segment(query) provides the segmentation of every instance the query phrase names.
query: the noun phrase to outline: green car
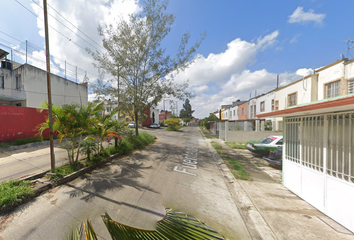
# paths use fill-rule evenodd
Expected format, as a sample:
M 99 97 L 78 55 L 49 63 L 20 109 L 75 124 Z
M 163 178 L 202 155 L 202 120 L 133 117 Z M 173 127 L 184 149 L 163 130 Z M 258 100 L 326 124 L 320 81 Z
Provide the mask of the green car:
M 261 141 L 247 141 L 247 143 L 246 148 L 250 151 L 259 154 L 268 154 L 270 150 L 271 151 L 277 149 L 278 147 L 283 145 L 283 137 L 281 136 L 269 136 L 265 138 L 260 140 Z

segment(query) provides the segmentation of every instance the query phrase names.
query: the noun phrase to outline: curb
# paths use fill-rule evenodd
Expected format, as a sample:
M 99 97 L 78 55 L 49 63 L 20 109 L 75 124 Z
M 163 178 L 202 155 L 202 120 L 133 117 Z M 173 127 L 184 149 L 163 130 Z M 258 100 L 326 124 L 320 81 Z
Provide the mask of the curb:
M 239 208 L 239 211 L 245 223 L 252 238 L 259 239 L 267 239 L 272 240 L 277 239 L 275 235 L 263 217 L 245 191 L 226 165 L 217 152 L 212 146 L 208 138 L 208 141 L 202 132 L 201 133 L 207 144 L 212 155 L 218 166 L 225 178 L 227 178 L 230 184 L 228 187 L 232 188 L 236 196 L 230 192 L 230 193 L 234 199 L 237 208 Z

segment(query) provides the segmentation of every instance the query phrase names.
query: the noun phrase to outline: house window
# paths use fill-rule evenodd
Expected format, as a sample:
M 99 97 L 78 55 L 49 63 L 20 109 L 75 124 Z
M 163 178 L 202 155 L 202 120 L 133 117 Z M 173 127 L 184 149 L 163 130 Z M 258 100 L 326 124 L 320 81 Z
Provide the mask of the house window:
M 241 114 L 244 115 L 244 108 L 241 109 Z
M 260 112 L 264 112 L 265 110 L 265 103 L 263 100 L 260 104 Z
M 274 106 L 274 110 L 277 111 L 279 110 L 279 100 L 276 100 Z
M 250 108 L 250 118 L 253 118 L 253 104 Z
M 233 110 L 233 115 L 236 116 L 235 114 L 235 110 Z
M 129 117 L 126 117 L 125 120 L 125 122 L 129 122 L 130 121 Z
M 239 109 L 237 109 L 237 116 L 239 116 Z
M 253 116 L 256 117 L 256 105 L 254 105 L 254 110 L 253 108 L 254 112 Z
M 271 104 L 271 111 L 274 111 L 275 109 L 275 103 L 274 99 L 272 99 Z
M 2 74 L 0 77 L 0 88 L 3 89 L 4 89 L 4 77 Z
M 21 74 L 20 74 L 16 76 L 16 89 L 21 89 L 22 84 L 21 81 Z
M 354 80 L 350 80 L 352 81 L 348 81 L 348 94 L 350 94 L 354 93 Z
M 21 107 L 21 103 L 17 103 L 14 105 Z
M 340 95 L 341 91 L 340 80 L 338 81 L 334 81 L 336 82 L 329 83 L 325 85 L 326 97 L 324 98 L 330 98 L 335 97 Z
M 297 105 L 297 92 L 291 94 L 289 94 L 288 97 L 288 107 Z

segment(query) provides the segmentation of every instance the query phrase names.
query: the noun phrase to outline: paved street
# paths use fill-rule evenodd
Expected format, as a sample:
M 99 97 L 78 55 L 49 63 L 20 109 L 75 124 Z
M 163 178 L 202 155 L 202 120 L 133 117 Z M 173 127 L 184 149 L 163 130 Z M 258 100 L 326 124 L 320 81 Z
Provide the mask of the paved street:
M 16 179 L 32 175 L 46 171 L 50 169 L 50 157 L 49 142 L 47 141 L 45 142 L 29 144 L 33 145 L 24 149 L 23 146 L 17 146 L 15 150 L 0 149 L 0 182 L 11 179 Z M 68 161 L 67 153 L 65 149 L 55 147 L 56 166 L 60 166 Z
M 190 214 L 216 229 L 230 239 L 251 239 L 250 235 L 230 193 L 226 185 L 228 181 L 221 173 L 210 151 L 206 142 L 202 137 L 197 128 L 183 128 L 183 132 L 166 132 L 162 129 L 148 129 L 147 131 L 158 136 L 157 143 L 142 151 L 136 152 L 134 155 L 117 160 L 83 177 L 65 185 L 53 189 L 30 202 L 16 209 L 13 213 L 1 219 L 0 235 L 2 239 L 65 239 L 70 231 L 85 219 L 91 219 L 101 239 L 110 239 L 108 233 L 104 227 L 100 215 L 106 212 L 110 214 L 113 219 L 136 228 L 153 229 L 156 222 L 164 216 L 164 206 Z M 184 162 L 190 168 L 182 167 Z

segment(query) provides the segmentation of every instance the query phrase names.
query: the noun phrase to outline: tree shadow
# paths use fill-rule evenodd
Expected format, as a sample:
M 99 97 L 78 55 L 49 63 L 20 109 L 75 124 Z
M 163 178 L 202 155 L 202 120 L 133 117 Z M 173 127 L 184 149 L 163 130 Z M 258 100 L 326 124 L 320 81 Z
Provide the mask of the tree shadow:
M 152 189 L 141 184 L 138 179 L 142 177 L 142 172 L 146 169 L 151 169 L 153 166 L 143 166 L 143 163 L 139 163 L 131 161 L 121 161 L 119 162 L 113 163 L 106 167 L 102 168 L 99 172 L 95 172 L 91 174 L 86 174 L 83 178 L 87 179 L 84 185 L 80 187 L 75 186 L 69 183 L 65 185 L 75 189 L 71 191 L 67 192 L 71 198 L 77 197 L 81 197 L 80 199 L 88 202 L 92 201 L 96 197 L 98 197 L 109 201 L 115 203 L 120 204 L 122 203 L 106 197 L 104 195 L 107 191 L 124 189 L 126 186 L 132 187 L 140 191 L 146 190 L 158 193 Z

